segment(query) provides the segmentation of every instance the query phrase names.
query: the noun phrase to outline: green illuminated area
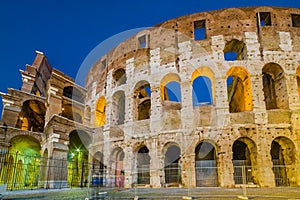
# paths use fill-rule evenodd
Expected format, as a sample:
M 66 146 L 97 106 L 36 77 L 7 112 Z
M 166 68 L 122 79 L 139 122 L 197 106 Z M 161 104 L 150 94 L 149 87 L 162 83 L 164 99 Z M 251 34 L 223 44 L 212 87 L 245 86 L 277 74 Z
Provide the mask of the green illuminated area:
M 1 183 L 7 184 L 7 188 L 11 190 L 21 188 L 30 188 L 37 187 L 39 178 L 40 164 L 40 153 L 41 149 L 39 141 L 33 137 L 26 135 L 18 135 L 10 140 L 11 145 L 8 152 L 10 152 L 6 156 L 7 161 L 4 166 L 4 170 L 2 170 L 1 177 Z
M 78 130 L 75 130 L 70 133 L 69 137 L 70 141 L 69 145 L 68 162 L 68 182 L 69 186 L 76 186 L 81 187 L 86 185 L 88 181 L 88 173 L 89 169 L 88 160 L 88 151 L 87 149 L 91 143 L 91 141 L 90 137 L 86 132 Z

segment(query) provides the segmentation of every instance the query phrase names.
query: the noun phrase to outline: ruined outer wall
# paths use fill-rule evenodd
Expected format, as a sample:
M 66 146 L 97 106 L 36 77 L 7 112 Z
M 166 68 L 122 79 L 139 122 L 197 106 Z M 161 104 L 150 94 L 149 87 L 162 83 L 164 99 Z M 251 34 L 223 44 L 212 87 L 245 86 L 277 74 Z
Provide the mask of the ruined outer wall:
M 299 149 L 300 145 L 299 130 L 300 125 L 299 116 L 300 104 L 296 76 L 300 61 L 300 28 L 292 27 L 291 14 L 300 14 L 300 9 L 265 7 L 253 7 L 251 8 L 236 8 L 193 14 L 170 20 L 142 32 L 122 43 L 98 61 L 92 68 L 86 80 L 87 95 L 86 104 L 91 107 L 91 125 L 95 117 L 95 106 L 98 98 L 103 95 L 106 100 L 106 124 L 102 127 L 96 127 L 92 154 L 100 150 L 104 155 L 104 162 L 110 170 L 107 174 L 113 173 L 112 158 L 115 148 L 122 148 L 125 153 L 124 163 L 126 180 L 124 184 L 128 187 L 136 181 L 132 173 L 136 169 L 131 162 L 135 159 L 139 147 L 146 145 L 149 149 L 151 160 L 150 164 L 151 172 L 150 184 L 154 187 L 161 187 L 164 182 L 163 164 L 164 154 L 169 143 L 175 143 L 181 148 L 182 180 L 185 187 L 191 178 L 192 186 L 196 186 L 195 175 L 195 148 L 201 141 L 208 141 L 212 143 L 216 150 L 218 166 L 218 185 L 229 187 L 234 186 L 232 158 L 232 147 L 234 142 L 239 139 L 246 143 L 252 154 L 252 164 L 256 166 L 253 172 L 255 183 L 262 187 L 270 187 L 275 186 L 272 168 L 272 159 L 270 153 L 272 141 L 277 138 L 287 138 L 294 143 L 295 154 L 293 164 L 299 164 Z M 248 74 L 249 82 L 247 87 L 248 97 L 252 105 L 251 109 L 236 113 L 229 113 L 226 81 L 229 69 L 235 67 L 244 67 Z M 285 96 L 280 103 L 286 107 L 282 109 L 267 110 L 264 102 L 262 71 L 263 67 L 270 63 L 277 63 L 284 71 L 283 75 L 286 81 L 278 90 L 278 96 Z M 204 65 L 212 70 L 214 83 L 213 88 L 215 94 L 212 106 L 192 107 L 192 73 Z M 150 119 L 138 121 L 134 119 L 134 92 L 136 85 L 141 81 L 149 81 L 151 88 L 151 112 Z M 174 105 L 161 99 L 160 85 L 163 78 L 170 73 L 178 75 L 180 81 L 182 100 L 180 105 Z M 243 60 L 224 61 L 224 48 L 226 43 L 233 39 L 242 40 L 248 49 Z M 125 94 L 125 120 L 123 124 L 117 126 L 113 108 L 116 103 L 112 95 L 122 90 Z M 206 39 L 198 41 L 193 40 L 194 21 L 206 19 Z M 126 84 L 119 86 L 113 86 L 113 72 L 120 68 L 125 69 L 127 80 Z M 271 12 L 272 26 L 257 26 L 257 12 Z M 150 39 L 144 48 L 139 48 L 138 39 L 141 35 L 148 35 Z M 291 185 L 300 185 L 300 178 L 289 170 Z M 282 93 L 285 87 L 289 93 Z

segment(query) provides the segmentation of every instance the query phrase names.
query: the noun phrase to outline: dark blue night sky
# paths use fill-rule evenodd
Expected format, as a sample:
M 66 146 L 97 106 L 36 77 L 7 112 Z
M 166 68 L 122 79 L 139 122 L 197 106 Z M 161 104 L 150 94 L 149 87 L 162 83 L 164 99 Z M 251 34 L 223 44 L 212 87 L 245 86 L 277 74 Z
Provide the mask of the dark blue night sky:
M 195 0 L 180 1 L 176 0 L 167 0 L 161 1 L 157 0 L 145 1 L 139 0 L 123 1 L 119 0 L 109 1 L 89 0 L 85 1 L 73 0 L 66 0 L 62 1 L 56 0 L 47 1 L 29 0 L 0 0 L 0 62 L 1 67 L 0 80 L 0 92 L 7 92 L 7 88 L 20 88 L 21 84 L 21 76 L 18 69 L 25 69 L 25 64 L 32 64 L 35 54 L 35 50 L 42 51 L 48 58 L 52 67 L 59 69 L 71 77 L 76 78 L 78 70 L 86 57 L 97 45 L 109 38 L 121 32 L 132 29 L 152 26 L 167 20 L 184 15 L 203 11 L 214 10 L 231 7 L 238 7 L 267 5 L 300 8 L 300 0 L 226 0 L 207 1 Z M 2 103 L 0 104 L 0 110 L 2 110 Z

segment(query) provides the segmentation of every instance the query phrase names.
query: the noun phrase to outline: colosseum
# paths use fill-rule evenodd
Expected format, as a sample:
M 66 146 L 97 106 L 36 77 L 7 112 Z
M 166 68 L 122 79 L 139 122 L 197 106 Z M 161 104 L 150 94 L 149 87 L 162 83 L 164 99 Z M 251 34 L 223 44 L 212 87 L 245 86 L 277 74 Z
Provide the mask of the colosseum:
M 84 186 L 88 184 L 106 187 L 203 187 L 207 186 L 228 187 L 236 187 L 242 184 L 253 187 L 300 186 L 300 9 L 272 7 L 246 7 L 196 13 L 169 20 L 141 31 L 127 39 L 103 56 L 91 67 L 86 79 L 84 87 L 75 83 L 74 79 L 52 67 L 43 52 L 37 52 L 33 64 L 20 71 L 22 76 L 22 88 L 18 89 L 9 88 L 7 93 L 0 93 L 4 104 L 0 133 L 1 147 L 0 181 L 10 189 L 27 188 L 54 188 Z

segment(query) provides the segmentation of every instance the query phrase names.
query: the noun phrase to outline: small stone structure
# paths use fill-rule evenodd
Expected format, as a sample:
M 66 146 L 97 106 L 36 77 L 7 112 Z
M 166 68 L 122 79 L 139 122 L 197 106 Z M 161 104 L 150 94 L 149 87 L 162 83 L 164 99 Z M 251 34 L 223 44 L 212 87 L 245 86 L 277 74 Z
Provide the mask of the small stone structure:
M 192 14 L 166 21 L 156 26 L 143 30 L 120 44 L 94 64 L 86 78 L 85 88 L 75 84 L 74 80 L 50 66 L 44 54 L 38 51 L 33 65 L 27 65 L 25 71 L 21 71 L 23 83 L 21 90 L 9 89 L 7 94 L 1 93 L 4 105 L 2 121 L 8 128 L 2 128 L 2 147 L 7 148 L 12 139 L 20 135 L 29 135 L 39 142 L 42 156 L 66 159 L 72 148 L 72 134 L 78 135 L 88 154 L 87 161 L 100 163 L 107 185 L 130 187 L 159 187 L 178 186 L 189 187 L 210 186 L 233 187 L 242 183 L 263 187 L 285 186 L 300 186 L 300 14 L 300 9 L 292 8 L 262 7 L 250 7 L 248 8 L 230 8 L 222 10 Z M 62 181 L 67 187 L 67 166 L 63 178 L 57 178 L 54 172 L 43 173 L 40 181 L 49 180 L 52 188 Z

